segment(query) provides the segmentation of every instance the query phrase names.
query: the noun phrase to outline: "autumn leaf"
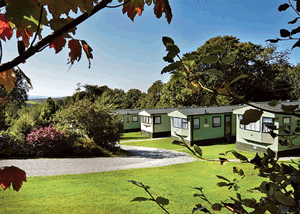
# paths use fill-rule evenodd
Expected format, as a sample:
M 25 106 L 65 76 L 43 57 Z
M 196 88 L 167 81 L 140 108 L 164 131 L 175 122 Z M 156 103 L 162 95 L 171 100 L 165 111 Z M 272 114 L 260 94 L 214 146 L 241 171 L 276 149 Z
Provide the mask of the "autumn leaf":
M 291 113 L 298 108 L 299 105 L 282 105 L 281 108 L 284 112 L 289 113 Z
M 85 52 L 89 62 L 89 69 L 91 65 L 90 59 L 93 59 L 93 56 L 91 52 L 93 51 L 91 47 L 85 42 L 87 41 L 81 40 L 81 43 L 83 47 L 84 52 Z
M 80 44 L 79 40 L 75 39 L 71 39 L 73 40 L 69 40 L 68 44 L 68 48 L 70 48 L 69 56 L 68 60 L 69 62 L 67 64 L 71 63 L 70 67 L 71 69 L 71 67 L 74 63 L 75 60 L 80 61 L 81 56 L 82 52 L 81 50 L 82 48 Z
M 5 15 L 0 15 L 0 39 L 3 39 L 1 40 L 6 41 L 6 37 L 9 41 L 11 39 L 13 32 L 12 28 L 10 27 L 9 22 L 8 24 L 4 16 Z
M 192 82 L 190 83 L 189 84 L 189 88 L 193 91 L 191 92 L 196 93 L 200 91 L 201 90 L 201 86 L 199 84 Z
M 276 100 L 272 100 L 267 104 L 270 106 L 275 107 L 278 103 L 278 101 Z
M 8 167 L 9 166 L 5 166 L 0 168 L 0 182 L 1 186 L 4 190 L 10 186 L 12 182 L 13 188 L 15 191 L 19 191 L 20 188 L 23 183 L 23 181 L 26 181 L 26 172 L 19 168 L 14 166 Z
M 53 40 L 51 44 L 50 43 L 50 48 L 54 48 L 55 49 L 55 53 L 59 53 L 65 45 L 66 43 L 66 39 L 62 36 L 59 37 Z
M 15 75 L 13 71 L 13 68 L 12 68 L 4 72 L 1 72 L 0 75 L 0 85 L 3 85 L 6 90 L 10 93 L 15 86 L 16 79 Z
M 123 14 L 127 13 L 127 15 L 133 22 L 137 13 L 140 16 L 142 13 L 144 9 L 144 4 L 145 4 L 144 0 L 130 0 L 125 4 L 124 3 L 123 8 L 122 10 Z
M 168 0 L 156 0 L 154 8 L 154 12 L 157 18 L 161 18 L 162 14 L 163 13 L 167 14 L 166 15 L 167 20 L 169 24 L 170 24 L 170 23 L 172 19 L 172 11 Z
M 247 125 L 253 122 L 257 122 L 260 118 L 263 113 L 264 112 L 256 109 L 248 109 L 250 110 L 246 110 L 243 115 L 243 119 L 239 122 L 242 123 L 240 124 Z
M 25 45 L 25 47 L 28 47 L 29 45 L 29 40 L 32 35 L 33 37 L 33 33 L 31 32 L 27 29 L 23 28 L 23 25 L 21 25 L 21 26 L 17 31 L 17 38 L 22 37 L 22 39 Z
M 228 83 L 224 83 L 220 86 L 217 86 L 217 88 L 218 92 L 225 95 L 229 95 L 229 94 L 231 91 L 230 87 Z

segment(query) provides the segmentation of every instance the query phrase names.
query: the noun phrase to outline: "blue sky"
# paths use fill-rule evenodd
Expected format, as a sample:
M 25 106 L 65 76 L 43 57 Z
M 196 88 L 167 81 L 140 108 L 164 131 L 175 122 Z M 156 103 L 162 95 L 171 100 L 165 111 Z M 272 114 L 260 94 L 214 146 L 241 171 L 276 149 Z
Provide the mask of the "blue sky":
M 88 84 L 106 85 L 112 88 L 119 88 L 127 91 L 132 88 L 136 88 L 146 92 L 155 80 L 169 81 L 170 74 L 160 75 L 161 70 L 167 65 L 162 59 L 166 52 L 161 40 L 163 35 L 172 37 L 181 50 L 181 54 L 195 50 L 212 37 L 228 35 L 236 36 L 242 42 L 250 42 L 257 44 L 266 45 L 265 39 L 280 37 L 279 30 L 283 28 L 290 29 L 296 28 L 298 25 L 288 25 L 287 22 L 293 20 L 297 15 L 290 9 L 280 13 L 277 9 L 279 5 L 285 3 L 285 0 L 250 0 L 246 1 L 228 0 L 196 0 L 174 1 L 170 0 L 173 16 L 172 21 L 169 25 L 164 17 L 157 19 L 153 12 L 153 5 L 146 6 L 142 16 L 137 16 L 133 23 L 127 16 L 122 14 L 122 8 L 109 9 L 105 8 L 79 26 L 74 39 L 84 39 L 93 49 L 94 58 L 90 69 L 88 69 L 88 62 L 84 53 L 80 61 L 75 63 L 70 70 L 67 62 L 69 50 L 66 46 L 60 53 L 55 54 L 54 49 L 47 48 L 43 51 L 28 59 L 26 63 L 19 66 L 25 72 L 32 82 L 34 89 L 29 91 L 31 95 L 39 95 L 55 97 L 73 95 L 77 83 Z M 17 50 L 16 39 L 3 43 L 4 52 L 3 62 L 10 60 L 18 55 Z M 299 61 L 300 49 L 295 48 L 290 55 L 290 62 L 295 64 Z M 291 49 L 294 42 L 280 42 L 278 50 Z M 51 31 L 44 30 L 44 36 Z M 113 4 L 119 3 L 115 0 Z

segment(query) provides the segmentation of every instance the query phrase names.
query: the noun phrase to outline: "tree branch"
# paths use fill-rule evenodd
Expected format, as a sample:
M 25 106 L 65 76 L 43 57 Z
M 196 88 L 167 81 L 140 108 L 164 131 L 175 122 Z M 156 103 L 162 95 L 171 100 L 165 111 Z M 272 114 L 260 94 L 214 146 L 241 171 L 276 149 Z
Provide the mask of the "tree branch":
M 41 6 L 41 8 L 39 20 L 36 33 L 34 38 L 30 46 L 31 47 L 32 47 L 36 39 L 38 34 L 39 34 L 40 26 L 41 26 L 41 22 L 43 11 L 43 6 Z
M 96 5 L 90 14 L 87 13 L 87 12 L 81 15 L 63 27 L 56 31 L 52 33 L 31 47 L 27 49 L 24 53 L 18 56 L 12 60 L 5 63 L 1 63 L 0 66 L 0 72 L 3 72 L 14 67 L 18 65 L 32 56 L 37 53 L 40 49 L 65 33 L 69 31 L 93 15 L 107 6 L 110 2 L 111 4 L 112 0 L 102 0 L 101 2 Z

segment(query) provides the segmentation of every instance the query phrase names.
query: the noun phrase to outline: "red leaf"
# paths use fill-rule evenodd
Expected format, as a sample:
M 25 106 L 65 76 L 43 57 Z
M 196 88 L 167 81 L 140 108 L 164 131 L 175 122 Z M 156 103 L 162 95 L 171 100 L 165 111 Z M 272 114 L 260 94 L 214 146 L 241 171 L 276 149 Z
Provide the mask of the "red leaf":
M 145 4 L 144 0 L 130 0 L 125 4 L 124 3 L 123 7 L 122 11 L 124 15 L 127 11 L 127 15 L 133 22 L 134 20 L 134 18 L 138 13 L 139 17 L 142 13 L 144 9 L 144 4 Z
M 8 22 L 7 24 L 4 14 L 0 15 L 0 39 L 4 40 L 5 42 L 7 37 L 8 41 L 9 40 L 11 39 L 13 32 L 13 31 L 10 26 Z
M 157 18 L 161 18 L 163 12 L 164 12 L 168 22 L 170 25 L 170 23 L 172 19 L 172 11 L 168 0 L 156 0 L 156 2 L 154 8 L 154 12 Z
M 81 50 L 82 48 L 79 42 L 79 40 L 75 39 L 71 39 L 73 40 L 69 40 L 68 44 L 68 48 L 70 48 L 69 56 L 68 61 L 69 61 L 68 64 L 71 63 L 70 67 L 71 69 L 71 67 L 74 63 L 75 60 L 79 61 L 81 57 L 82 52 Z
M 29 40 L 32 35 L 33 37 L 33 33 L 31 32 L 27 29 L 23 28 L 23 25 L 21 25 L 21 29 L 18 29 L 17 32 L 17 38 L 21 37 L 22 36 L 23 41 L 26 47 L 30 46 L 29 45 Z
M 23 181 L 26 181 L 26 172 L 17 167 L 13 166 L 9 167 L 7 166 L 0 168 L 0 182 L 1 186 L 4 190 L 9 187 L 12 182 L 13 188 L 15 191 L 19 191 L 20 188 L 23 183 Z
M 82 45 L 88 59 L 89 63 L 89 69 L 91 65 L 90 59 L 93 59 L 93 56 L 91 52 L 93 51 L 91 47 L 85 42 L 87 41 L 81 40 Z
M 55 53 L 56 53 L 60 52 L 65 45 L 66 43 L 66 39 L 62 36 L 59 37 L 54 40 L 53 41 L 50 45 L 50 48 L 54 48 L 55 49 Z

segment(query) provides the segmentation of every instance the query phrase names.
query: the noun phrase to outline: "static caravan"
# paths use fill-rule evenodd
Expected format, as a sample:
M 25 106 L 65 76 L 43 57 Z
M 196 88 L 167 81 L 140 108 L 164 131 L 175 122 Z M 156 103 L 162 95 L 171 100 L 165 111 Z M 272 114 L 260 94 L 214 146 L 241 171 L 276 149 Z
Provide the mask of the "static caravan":
M 290 147 L 280 145 L 287 138 L 283 136 L 278 136 L 273 138 L 269 133 L 270 130 L 266 126 L 267 124 L 274 125 L 278 128 L 280 126 L 284 126 L 291 130 L 295 130 L 296 127 L 300 126 L 300 119 L 294 116 L 281 114 L 279 114 L 284 112 L 281 109 L 282 104 L 287 105 L 299 105 L 300 103 L 299 101 L 284 101 L 274 107 L 269 106 L 267 102 L 257 103 L 251 103 L 254 105 L 261 108 L 266 109 L 273 111 L 273 113 L 268 112 L 264 111 L 259 121 L 252 123 L 248 125 L 242 125 L 240 122 L 245 111 L 249 109 L 255 109 L 255 108 L 245 105 L 233 111 L 236 116 L 237 124 L 236 131 L 237 129 L 236 146 L 237 150 L 255 152 L 261 153 L 265 153 L 268 148 L 272 149 L 276 154 L 278 156 L 285 156 L 291 154 L 300 154 L 299 146 L 300 148 L 300 138 L 296 138 L 292 143 L 296 146 Z M 285 135 L 283 128 L 278 130 L 274 130 L 274 133 L 281 135 Z
M 233 115 L 233 109 L 238 108 L 239 104 L 234 106 L 205 107 L 189 108 L 183 108 L 174 110 L 167 115 L 170 117 L 171 127 L 171 136 L 173 140 L 179 140 L 179 136 L 176 136 L 175 132 L 180 135 L 185 136 L 185 141 L 191 145 L 195 144 L 200 145 L 208 145 L 221 143 L 226 142 L 235 142 L 236 128 L 236 119 Z
M 144 110 L 139 113 L 141 120 L 141 133 L 151 138 L 161 137 L 170 136 L 171 131 L 170 122 L 170 118 L 169 118 L 167 113 L 175 109 L 171 108 L 165 108 L 163 109 L 148 109 Z
M 124 132 L 128 132 L 139 131 L 141 130 L 140 118 L 139 113 L 141 110 L 142 109 L 122 109 L 118 110 L 115 110 L 114 113 L 122 115 L 123 119 L 122 118 L 122 122 L 124 125 Z

